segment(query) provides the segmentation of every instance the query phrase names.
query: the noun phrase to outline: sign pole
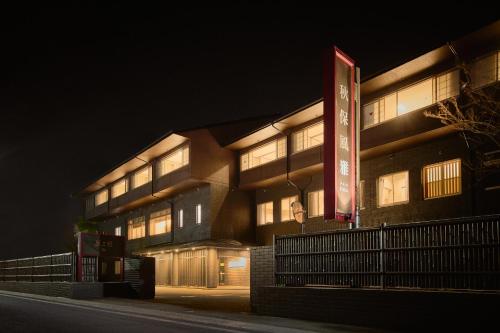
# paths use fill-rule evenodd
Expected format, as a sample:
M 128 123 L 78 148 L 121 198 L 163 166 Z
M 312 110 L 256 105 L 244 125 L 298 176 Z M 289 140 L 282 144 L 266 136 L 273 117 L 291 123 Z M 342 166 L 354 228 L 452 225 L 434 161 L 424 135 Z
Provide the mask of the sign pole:
M 360 89 L 361 85 L 360 78 L 360 68 L 356 67 L 356 87 L 355 106 L 356 104 L 355 113 L 356 125 L 355 130 L 356 134 L 355 138 L 356 156 L 356 187 L 355 185 L 356 193 L 356 205 L 355 228 L 359 228 L 361 226 L 360 215 L 361 194 L 360 191 L 360 119 L 360 107 L 361 103 L 360 96 Z

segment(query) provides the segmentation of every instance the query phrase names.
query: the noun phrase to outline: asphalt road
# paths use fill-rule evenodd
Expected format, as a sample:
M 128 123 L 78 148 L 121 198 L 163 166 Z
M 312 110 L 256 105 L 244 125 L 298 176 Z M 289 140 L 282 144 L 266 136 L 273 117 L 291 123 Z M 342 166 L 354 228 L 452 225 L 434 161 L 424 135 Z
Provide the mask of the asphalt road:
M 237 329 L 184 321 L 181 314 L 177 320 L 168 319 L 164 318 L 89 307 L 73 304 L 60 303 L 51 301 L 27 298 L 27 297 L 0 294 L 0 332 L 119 332 L 228 332 L 241 332 Z

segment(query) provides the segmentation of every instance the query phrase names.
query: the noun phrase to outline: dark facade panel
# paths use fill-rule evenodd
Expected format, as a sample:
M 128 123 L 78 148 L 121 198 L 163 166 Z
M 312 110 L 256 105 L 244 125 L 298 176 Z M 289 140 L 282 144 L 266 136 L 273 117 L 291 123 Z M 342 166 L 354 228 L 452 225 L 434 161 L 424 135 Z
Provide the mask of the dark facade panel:
M 91 209 L 85 211 L 85 218 L 88 219 L 95 219 L 104 216 L 108 214 L 108 202 L 104 203 Z
M 299 171 L 297 170 L 303 169 L 321 164 L 323 164 L 324 158 L 324 150 L 323 145 L 321 145 L 290 155 L 289 159 L 290 167 L 290 172 Z
M 154 182 L 154 191 L 157 192 L 164 190 L 190 178 L 191 176 L 191 169 L 189 164 L 185 166 L 173 171 L 158 178 Z
M 282 158 L 272 162 L 250 169 L 240 172 L 240 188 L 247 188 L 257 186 L 275 181 L 281 178 L 286 175 L 287 165 L 286 158 Z
M 366 208 L 361 210 L 361 226 L 377 226 L 383 223 L 393 224 L 400 223 L 433 219 L 457 217 L 472 215 L 477 213 L 472 204 L 472 198 L 473 194 L 470 169 L 467 167 L 469 154 L 464 140 L 456 134 L 429 142 L 413 148 L 361 162 L 361 180 L 365 180 L 365 204 Z M 462 194 L 452 196 L 430 199 L 424 199 L 423 191 L 422 170 L 424 166 L 453 159 L 462 158 L 461 175 Z M 385 207 L 377 207 L 377 183 L 380 176 L 405 170 L 409 171 L 409 203 Z

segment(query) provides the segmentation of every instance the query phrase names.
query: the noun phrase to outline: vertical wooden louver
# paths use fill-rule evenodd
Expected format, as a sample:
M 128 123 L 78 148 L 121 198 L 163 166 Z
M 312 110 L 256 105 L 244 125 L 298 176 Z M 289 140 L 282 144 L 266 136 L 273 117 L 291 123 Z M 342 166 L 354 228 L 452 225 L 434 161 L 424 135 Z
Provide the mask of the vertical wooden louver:
M 455 159 L 453 160 L 447 161 L 440 163 L 427 166 L 424 167 L 423 172 L 424 198 L 428 199 L 459 194 L 461 193 L 461 159 Z

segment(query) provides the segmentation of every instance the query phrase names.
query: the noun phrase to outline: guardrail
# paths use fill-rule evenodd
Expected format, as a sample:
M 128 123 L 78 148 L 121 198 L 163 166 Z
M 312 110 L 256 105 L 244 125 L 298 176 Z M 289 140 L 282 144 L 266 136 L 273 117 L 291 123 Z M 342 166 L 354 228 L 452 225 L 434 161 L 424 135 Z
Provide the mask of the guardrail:
M 275 237 L 275 276 L 277 285 L 319 285 L 344 287 L 417 288 L 500 290 L 500 215 L 432 221 L 383 226 L 376 228 L 366 228 L 309 234 L 279 236 Z
M 33 282 L 52 281 L 76 281 L 76 254 L 72 252 L 67 253 L 57 254 L 42 256 L 0 261 L 0 281 L 29 281 Z

